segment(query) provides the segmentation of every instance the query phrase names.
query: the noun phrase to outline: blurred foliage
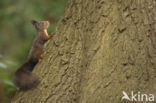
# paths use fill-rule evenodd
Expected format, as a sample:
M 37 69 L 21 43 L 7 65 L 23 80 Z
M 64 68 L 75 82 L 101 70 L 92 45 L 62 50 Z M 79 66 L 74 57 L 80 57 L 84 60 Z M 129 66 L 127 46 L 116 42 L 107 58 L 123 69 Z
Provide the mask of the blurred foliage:
M 26 59 L 33 40 L 36 33 L 35 29 L 34 28 L 30 22 L 30 20 L 34 19 L 35 20 L 48 20 L 52 23 L 51 24 L 48 30 L 49 34 L 53 31 L 60 17 L 64 11 L 64 10 L 67 0 L 1 0 L 0 3 L 0 89 L 2 88 L 5 103 L 9 103 L 9 99 L 8 98 L 11 93 L 16 90 L 16 88 L 12 82 L 12 78 L 13 74 L 17 68 L 18 68 L 23 64 Z

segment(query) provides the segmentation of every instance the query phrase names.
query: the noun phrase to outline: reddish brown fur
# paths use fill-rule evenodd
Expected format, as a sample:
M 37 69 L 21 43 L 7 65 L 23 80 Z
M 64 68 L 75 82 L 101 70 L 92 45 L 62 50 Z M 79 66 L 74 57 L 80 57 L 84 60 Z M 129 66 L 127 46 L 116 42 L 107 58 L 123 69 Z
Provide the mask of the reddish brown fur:
M 36 22 L 38 21 L 33 21 L 32 23 L 35 27 L 37 31 L 37 35 L 36 36 L 32 47 L 29 54 L 28 59 L 32 59 L 38 61 L 40 59 L 43 52 L 44 43 L 52 37 L 48 35 L 46 31 L 47 27 L 48 29 L 49 23 L 48 21 L 44 21 Z
M 39 21 L 32 20 L 32 23 L 35 27 L 37 31 L 37 34 L 34 41 L 31 49 L 29 53 L 27 61 L 17 70 L 14 76 L 14 83 L 21 89 L 28 89 L 33 87 L 37 85 L 38 84 L 38 80 L 31 72 L 34 68 L 37 63 L 38 63 L 39 59 L 41 59 L 42 58 L 44 54 L 43 53 L 43 48 L 46 41 L 47 41 L 52 37 L 48 35 L 46 29 L 47 29 L 49 25 L 49 21 L 41 21 L 37 22 Z

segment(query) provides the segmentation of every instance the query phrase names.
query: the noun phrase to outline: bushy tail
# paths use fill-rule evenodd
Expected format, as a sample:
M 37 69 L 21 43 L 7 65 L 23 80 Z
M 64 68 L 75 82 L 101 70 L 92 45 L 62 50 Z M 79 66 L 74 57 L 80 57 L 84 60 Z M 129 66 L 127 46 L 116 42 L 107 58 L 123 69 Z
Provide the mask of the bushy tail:
M 32 71 L 36 64 L 37 63 L 34 63 L 30 61 L 29 61 L 25 63 L 15 72 L 14 79 L 14 81 L 15 85 L 19 87 L 19 88 L 24 90 L 29 89 L 36 86 L 39 82 L 37 78 L 33 75 L 31 71 Z

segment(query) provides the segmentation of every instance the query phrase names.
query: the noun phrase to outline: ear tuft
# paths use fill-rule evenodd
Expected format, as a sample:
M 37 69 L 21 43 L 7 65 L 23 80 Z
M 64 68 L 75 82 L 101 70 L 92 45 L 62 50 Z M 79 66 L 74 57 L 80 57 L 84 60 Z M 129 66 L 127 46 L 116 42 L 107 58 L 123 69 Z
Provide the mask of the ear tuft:
M 31 22 L 33 25 L 38 22 L 35 20 L 31 20 Z

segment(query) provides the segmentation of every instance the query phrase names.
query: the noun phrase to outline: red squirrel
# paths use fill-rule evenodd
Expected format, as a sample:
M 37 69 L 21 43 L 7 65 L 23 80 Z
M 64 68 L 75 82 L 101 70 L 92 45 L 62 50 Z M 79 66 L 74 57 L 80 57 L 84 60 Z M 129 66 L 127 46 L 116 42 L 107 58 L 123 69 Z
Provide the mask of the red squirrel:
M 15 85 L 21 89 L 26 90 L 24 89 L 29 89 L 37 85 L 39 82 L 37 78 L 38 77 L 34 77 L 36 76 L 32 74 L 32 71 L 37 63 L 38 63 L 39 59 L 41 59 L 43 56 L 43 49 L 44 45 L 51 37 L 51 35 L 48 35 L 47 31 L 47 27 L 48 28 L 50 23 L 48 22 L 50 21 L 40 21 L 32 20 L 31 23 L 33 24 L 37 31 L 37 34 L 31 48 L 29 53 L 28 58 L 24 64 L 15 72 L 14 77 L 14 81 Z

